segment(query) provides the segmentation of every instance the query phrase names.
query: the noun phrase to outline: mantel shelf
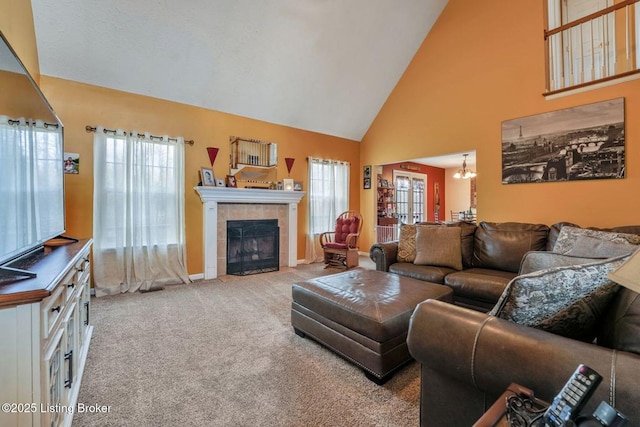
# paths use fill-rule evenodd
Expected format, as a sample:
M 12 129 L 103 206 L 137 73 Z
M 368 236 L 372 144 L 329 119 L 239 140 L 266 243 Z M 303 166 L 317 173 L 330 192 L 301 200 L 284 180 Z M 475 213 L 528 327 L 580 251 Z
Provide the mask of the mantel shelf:
M 307 192 L 297 191 L 275 190 L 222 187 L 196 186 L 194 189 L 199 195 L 202 202 L 233 203 L 257 203 L 282 204 L 299 203 Z

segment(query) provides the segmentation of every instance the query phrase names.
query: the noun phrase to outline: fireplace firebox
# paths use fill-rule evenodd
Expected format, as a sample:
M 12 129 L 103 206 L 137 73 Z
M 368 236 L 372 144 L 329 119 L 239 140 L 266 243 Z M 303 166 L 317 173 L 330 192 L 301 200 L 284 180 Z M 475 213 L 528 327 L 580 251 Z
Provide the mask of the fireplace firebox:
M 279 228 L 277 219 L 267 219 L 265 220 L 237 220 L 227 221 L 227 274 L 238 275 L 248 275 L 279 270 Z

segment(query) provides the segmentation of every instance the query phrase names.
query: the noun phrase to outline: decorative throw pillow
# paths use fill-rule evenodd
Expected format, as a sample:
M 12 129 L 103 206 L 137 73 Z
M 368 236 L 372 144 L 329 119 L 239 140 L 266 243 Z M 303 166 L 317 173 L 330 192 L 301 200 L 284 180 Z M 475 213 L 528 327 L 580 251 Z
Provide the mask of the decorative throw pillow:
M 462 270 L 461 237 L 461 228 L 457 227 L 425 226 L 417 226 L 416 231 L 416 255 L 414 264 L 419 265 L 427 265 L 447 267 L 457 270 Z
M 568 255 L 581 257 L 606 258 L 627 254 L 635 251 L 640 243 L 640 236 L 633 234 L 610 232 L 567 226 L 563 226 L 559 233 L 552 252 Z
M 416 226 L 403 224 L 400 229 L 400 236 L 398 245 L 397 260 L 398 262 L 402 262 L 413 263 L 415 259 L 416 253 Z
M 589 257 L 578 257 L 555 253 L 548 251 L 528 251 L 523 258 L 517 275 L 523 275 L 548 269 L 553 268 L 591 263 L 598 261 L 599 260 Z
M 628 256 L 622 256 L 586 264 L 552 268 L 516 277 L 508 284 L 498 302 L 490 314 L 519 324 L 544 330 L 562 336 L 590 342 L 595 336 L 598 322 L 619 286 L 607 278 L 607 274 L 620 266 Z

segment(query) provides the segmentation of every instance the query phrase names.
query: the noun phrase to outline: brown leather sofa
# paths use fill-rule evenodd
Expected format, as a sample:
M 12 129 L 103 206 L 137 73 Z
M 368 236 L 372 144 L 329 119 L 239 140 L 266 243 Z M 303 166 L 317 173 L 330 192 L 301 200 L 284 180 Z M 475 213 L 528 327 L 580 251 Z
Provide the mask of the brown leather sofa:
M 434 300 L 428 300 L 418 305 L 411 319 L 408 337 L 408 346 L 411 354 L 421 365 L 421 404 L 420 414 L 422 426 L 472 426 L 507 388 L 513 382 L 532 390 L 538 398 L 550 402 L 580 363 L 590 366 L 603 376 L 603 380 L 582 412 L 590 415 L 602 400 L 619 409 L 630 421 L 628 426 L 640 426 L 640 295 L 621 287 L 608 309 L 597 341 L 600 345 L 573 340 L 536 329 L 516 324 L 487 314 Z
M 637 403 L 640 398 L 640 294 L 620 286 L 605 312 L 601 314 L 596 339 L 592 342 L 582 342 L 511 322 L 474 310 L 438 301 L 425 301 L 418 305 L 411 318 L 407 341 L 410 353 L 421 365 L 421 425 L 471 426 L 489 408 L 512 382 L 533 390 L 537 398 L 550 402 L 579 364 L 586 364 L 600 373 L 604 379 L 582 413 L 590 414 L 602 400 L 619 409 L 630 421 L 628 425 L 640 425 L 640 407 Z M 521 265 L 522 274 L 544 268 L 592 262 L 590 258 L 580 258 L 545 251 L 528 253 Z M 546 249 L 552 248 L 564 223 L 550 227 Z M 640 226 L 628 226 L 611 229 L 618 232 L 640 234 Z
M 580 227 L 574 223 L 562 222 L 549 226 L 538 224 L 511 222 L 496 223 L 492 222 L 481 222 L 477 225 L 471 223 L 460 222 L 448 225 L 461 227 L 461 246 L 463 270 L 457 271 L 451 268 L 416 264 L 397 261 L 398 241 L 374 244 L 370 249 L 370 258 L 375 262 L 377 270 L 390 272 L 434 283 L 444 284 L 454 289 L 454 300 L 457 305 L 485 312 L 493 308 L 509 281 L 518 275 L 521 262 L 525 254 L 530 251 L 550 251 L 554 246 L 561 228 L 566 225 Z M 601 230 L 627 233 L 640 234 L 640 225 L 615 227 Z
M 398 241 L 386 243 L 375 243 L 370 250 L 370 258 L 376 263 L 376 269 L 435 283 L 445 284 L 454 290 L 455 304 L 481 311 L 488 311 L 495 305 L 509 281 L 517 276 L 522 258 L 529 251 L 549 250 L 555 242 L 562 223 L 551 227 L 545 225 L 513 222 L 498 223 L 482 222 L 477 225 L 470 223 L 461 222 L 449 225 L 461 227 L 461 246 L 463 270 L 457 271 L 451 268 L 416 264 L 397 261 Z

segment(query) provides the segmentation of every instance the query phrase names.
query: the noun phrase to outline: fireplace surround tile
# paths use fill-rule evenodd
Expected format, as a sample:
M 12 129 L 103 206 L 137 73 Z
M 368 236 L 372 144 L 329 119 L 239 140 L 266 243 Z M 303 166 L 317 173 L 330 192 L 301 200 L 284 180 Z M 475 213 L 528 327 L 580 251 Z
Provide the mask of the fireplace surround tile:
M 297 263 L 297 245 L 298 205 L 306 193 L 298 191 L 291 191 L 256 189 L 216 187 L 194 187 L 200 197 L 203 205 L 204 279 L 210 279 L 226 274 L 226 220 L 231 219 L 278 219 L 278 224 L 280 228 L 280 266 L 296 267 Z M 224 247 L 220 247 L 220 242 L 224 242 Z

